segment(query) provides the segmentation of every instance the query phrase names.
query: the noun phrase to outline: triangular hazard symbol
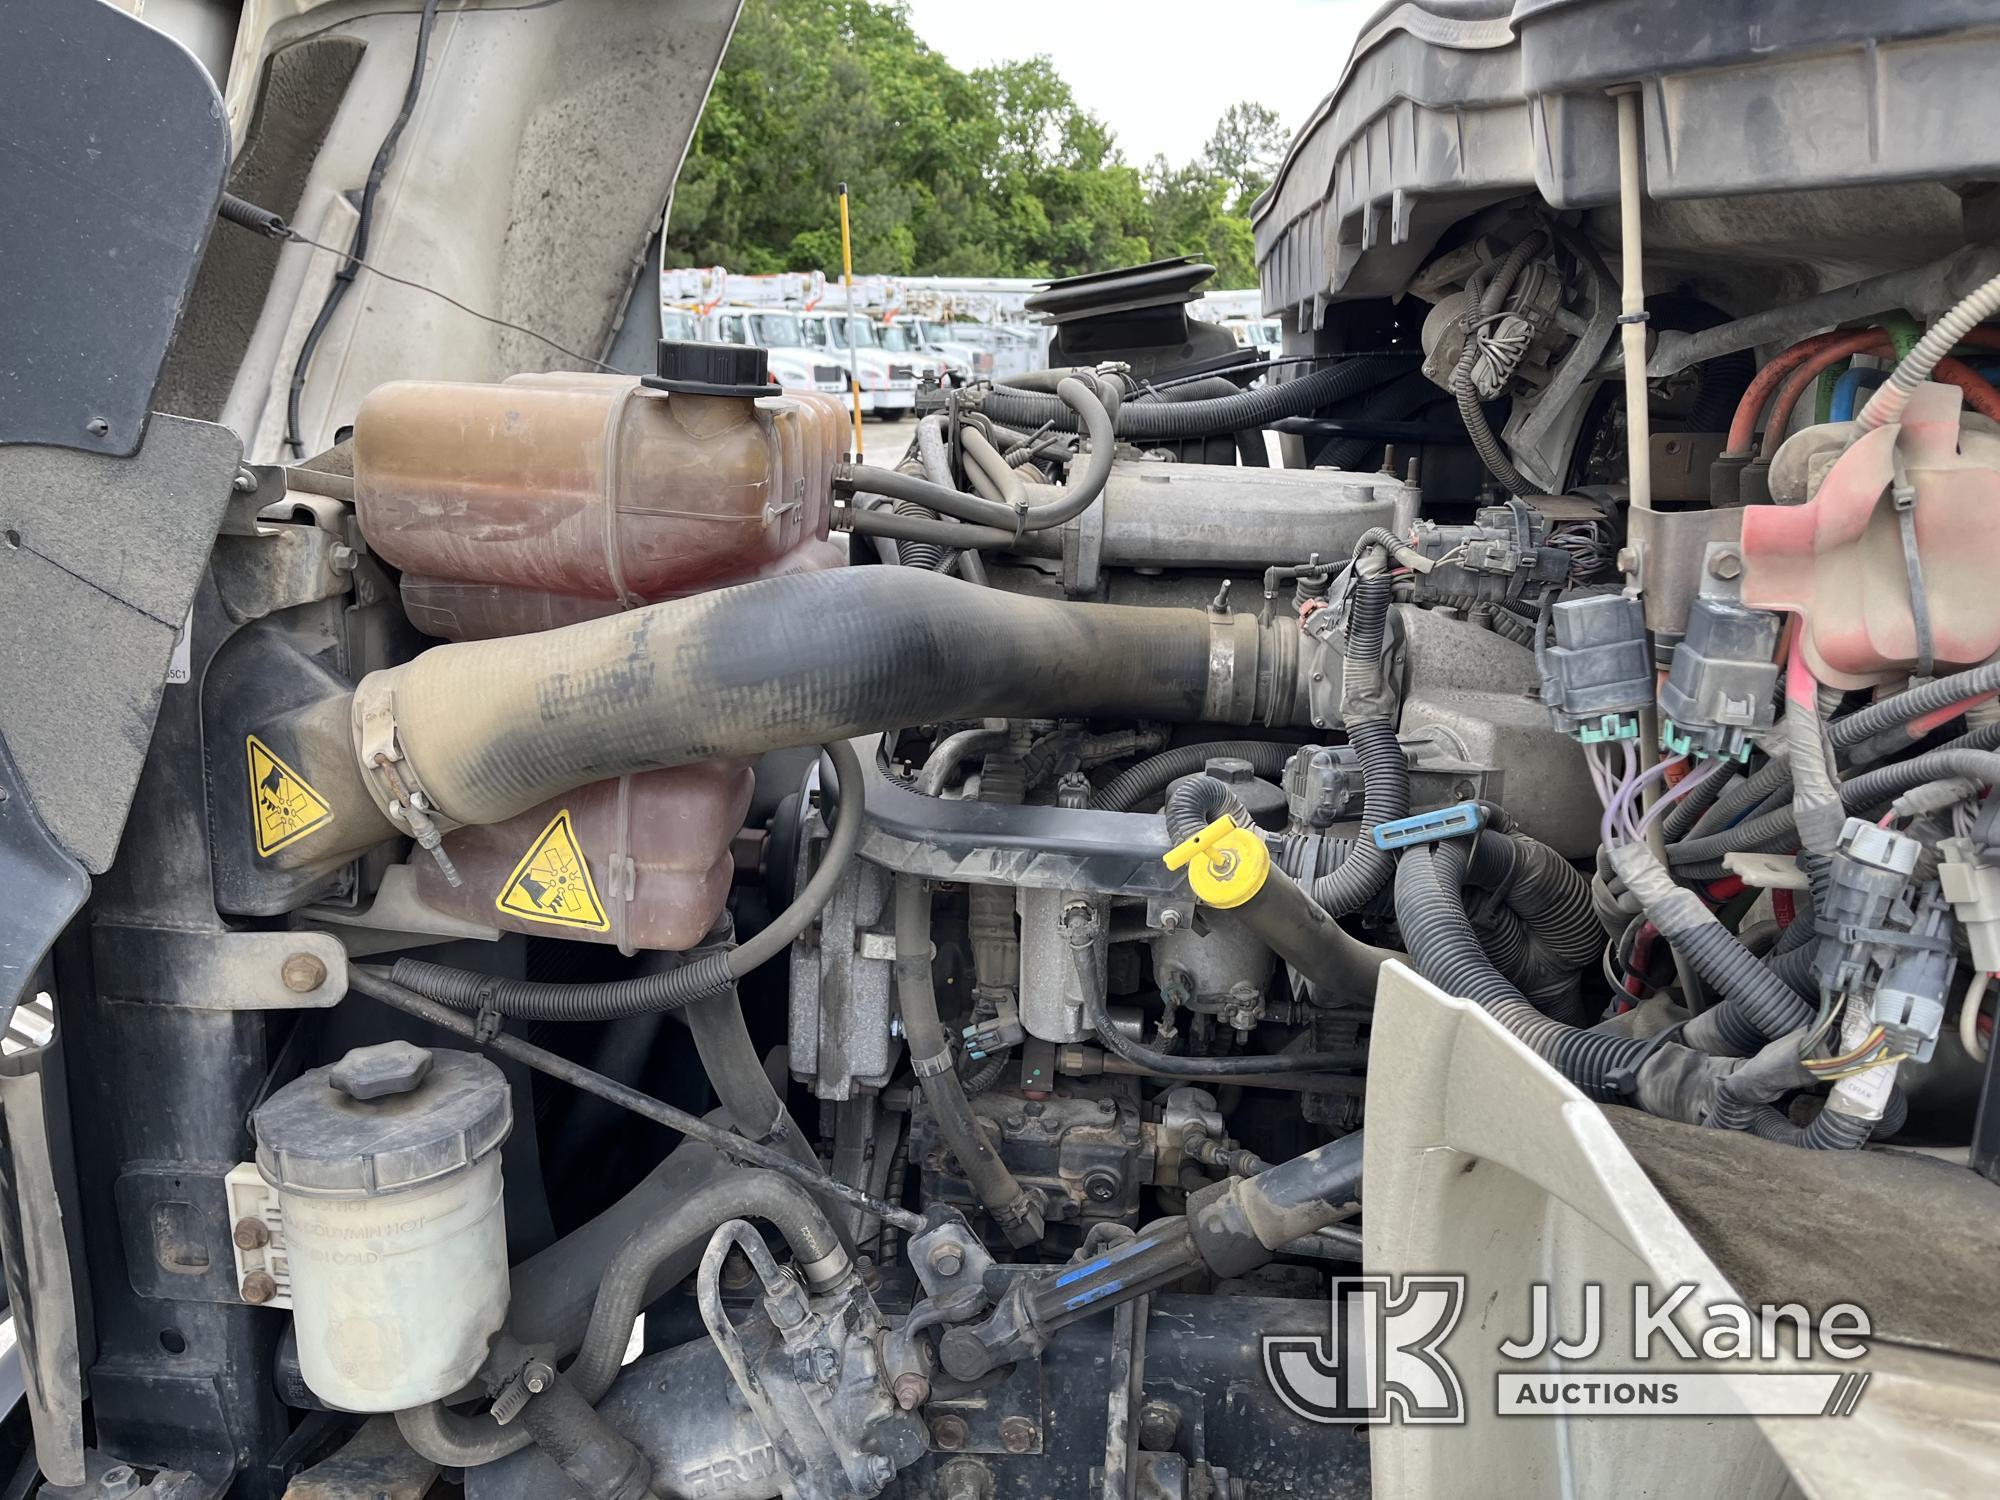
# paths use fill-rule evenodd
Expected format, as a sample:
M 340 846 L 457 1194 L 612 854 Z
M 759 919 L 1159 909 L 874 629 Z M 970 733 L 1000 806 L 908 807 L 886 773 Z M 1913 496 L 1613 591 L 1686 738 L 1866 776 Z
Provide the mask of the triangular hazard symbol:
M 574 832 L 568 810 L 564 808 L 541 832 L 504 884 L 494 904 L 500 911 L 533 920 L 603 932 L 611 926 Z
M 246 737 L 252 824 L 257 854 L 267 857 L 333 821 L 333 808 L 303 778 L 254 735 Z

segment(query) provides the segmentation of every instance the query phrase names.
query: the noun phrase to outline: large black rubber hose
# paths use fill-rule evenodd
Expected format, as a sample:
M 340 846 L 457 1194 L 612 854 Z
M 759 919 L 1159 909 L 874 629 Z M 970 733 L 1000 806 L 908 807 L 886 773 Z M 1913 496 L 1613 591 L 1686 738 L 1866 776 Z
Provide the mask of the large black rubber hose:
M 899 1005 L 914 1071 L 944 1141 L 976 1195 L 1013 1246 L 1022 1247 L 1039 1242 L 1045 1229 L 1039 1206 L 1020 1185 L 986 1137 L 959 1078 L 936 1002 L 931 935 L 931 893 L 921 877 L 898 875 L 894 895 L 895 975 Z
M 569 1373 L 577 1388 L 594 1406 L 615 1378 L 657 1264 L 691 1244 L 702 1242 L 723 1223 L 736 1218 L 761 1218 L 781 1232 L 809 1286 L 817 1290 L 835 1286 L 853 1267 L 823 1209 L 801 1187 L 774 1173 L 741 1168 L 688 1198 L 632 1238 L 609 1267 L 592 1314 L 590 1326 Z
M 1284 417 L 1305 415 L 1359 393 L 1401 368 L 1399 361 L 1364 357 L 1343 362 L 1297 379 L 1231 395 L 1196 401 L 1127 401 L 1118 412 L 1115 424 L 1117 436 L 1130 439 L 1185 439 L 1257 429 Z M 1000 423 L 1032 431 L 1046 424 L 1073 431 L 1078 417 L 1057 397 L 998 387 L 981 398 L 980 410 Z
M 822 747 L 833 764 L 842 794 L 827 844 L 815 872 L 784 912 L 747 941 L 720 948 L 673 969 L 622 980 L 592 983 L 555 983 L 508 979 L 408 958 L 398 960 L 390 974 L 394 982 L 456 1009 L 474 1012 L 488 1010 L 511 1018 L 572 1022 L 599 1021 L 640 1014 L 676 1011 L 723 992 L 792 945 L 826 906 L 859 845 L 864 819 L 864 783 L 858 757 L 847 743 L 836 740 Z
M 1406 849 L 1398 864 L 1395 888 L 1397 917 L 1406 945 L 1419 972 L 1448 993 L 1477 1001 L 1505 1028 L 1581 1088 L 1601 1094 L 1616 1092 L 1652 1048 L 1648 1040 L 1584 1031 L 1541 1014 L 1495 966 L 1483 951 L 1464 907 L 1462 891 L 1469 854 L 1461 840 Z
M 653 1500 L 653 1468 L 647 1457 L 600 1416 L 566 1376 L 557 1375 L 545 1390 L 531 1398 L 516 1419 L 588 1500 Z
M 534 635 L 442 645 L 365 680 L 361 692 L 373 701 L 392 694 L 397 735 L 407 762 L 439 816 L 462 824 L 502 821 L 582 783 L 712 757 L 747 756 L 915 724 L 994 717 L 1123 717 L 1181 722 L 1220 721 L 1228 711 L 1210 701 L 1210 646 L 1216 627 L 1201 610 L 1065 603 L 1032 599 L 913 569 L 869 567 L 792 575 L 710 592 Z M 1235 712 L 1249 723 L 1269 705 L 1255 704 Z
M 719 1225 L 736 1218 L 759 1217 L 773 1224 L 785 1238 L 810 1287 L 836 1287 L 853 1267 L 827 1218 L 804 1189 L 773 1172 L 737 1167 L 680 1197 L 642 1225 L 620 1249 L 605 1271 L 579 1351 L 565 1375 L 581 1398 L 594 1407 L 618 1374 L 636 1317 L 655 1296 L 663 1267 L 678 1263 L 691 1250 L 697 1251 Z M 437 1402 L 396 1413 L 398 1426 L 413 1451 L 447 1467 L 467 1468 L 496 1461 L 527 1445 L 530 1433 L 519 1425 L 499 1426 L 487 1415 L 462 1416 Z

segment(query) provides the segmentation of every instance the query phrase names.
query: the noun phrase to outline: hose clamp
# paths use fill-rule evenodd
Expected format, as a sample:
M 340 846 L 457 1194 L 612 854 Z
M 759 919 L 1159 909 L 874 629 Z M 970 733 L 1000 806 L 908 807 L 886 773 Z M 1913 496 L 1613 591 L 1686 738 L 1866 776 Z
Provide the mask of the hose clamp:
M 948 1049 L 938 1054 L 921 1058 L 913 1055 L 911 1061 L 912 1070 L 920 1078 L 936 1077 L 951 1071 L 953 1067 L 953 1062 Z
M 463 882 L 442 842 L 444 830 L 434 816 L 435 808 L 401 750 L 394 715 L 394 693 L 391 673 L 371 673 L 357 686 L 352 702 L 351 719 L 357 753 L 365 782 L 391 823 L 403 828 L 435 860 L 449 885 L 457 889 Z

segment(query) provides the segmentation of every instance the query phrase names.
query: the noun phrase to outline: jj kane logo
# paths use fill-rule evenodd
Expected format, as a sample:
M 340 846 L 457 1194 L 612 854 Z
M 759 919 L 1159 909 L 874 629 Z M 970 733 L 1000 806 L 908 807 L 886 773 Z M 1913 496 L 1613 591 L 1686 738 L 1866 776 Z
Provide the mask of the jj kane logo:
M 1799 1304 L 1695 1303 L 1697 1287 L 1682 1284 L 1663 1293 L 1644 1282 L 1629 1289 L 1629 1319 L 1610 1317 L 1604 1287 L 1586 1283 L 1576 1292 L 1580 1322 L 1561 1332 L 1551 1287 L 1537 1283 L 1528 1288 L 1528 1334 L 1500 1342 L 1494 1410 L 1500 1415 L 1598 1414 L 1731 1416 L 1850 1415 L 1868 1384 L 1867 1372 L 1838 1366 L 1864 1356 L 1871 1324 L 1864 1310 L 1851 1303 L 1832 1304 L 1815 1314 Z M 1275 1392 L 1296 1415 L 1317 1423 L 1458 1424 L 1468 1419 L 1460 1375 L 1443 1349 L 1467 1301 L 1467 1277 L 1457 1275 L 1365 1276 L 1336 1279 L 1327 1335 L 1264 1337 L 1264 1368 Z

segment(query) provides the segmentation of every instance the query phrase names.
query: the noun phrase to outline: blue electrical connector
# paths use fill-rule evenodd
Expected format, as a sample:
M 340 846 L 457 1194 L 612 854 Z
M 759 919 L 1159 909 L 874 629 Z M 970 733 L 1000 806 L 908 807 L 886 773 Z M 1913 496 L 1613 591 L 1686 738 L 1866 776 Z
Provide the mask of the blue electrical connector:
M 1484 826 L 1485 812 L 1479 802 L 1468 801 L 1378 824 L 1372 831 L 1371 837 L 1377 849 L 1387 852 L 1478 832 Z

